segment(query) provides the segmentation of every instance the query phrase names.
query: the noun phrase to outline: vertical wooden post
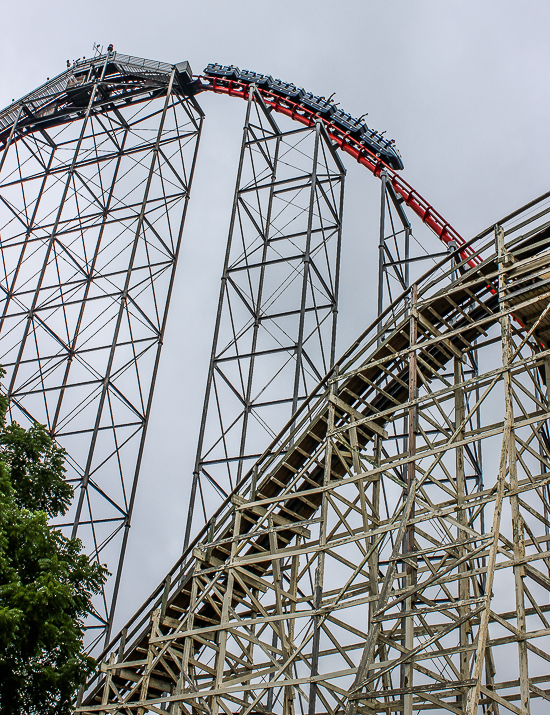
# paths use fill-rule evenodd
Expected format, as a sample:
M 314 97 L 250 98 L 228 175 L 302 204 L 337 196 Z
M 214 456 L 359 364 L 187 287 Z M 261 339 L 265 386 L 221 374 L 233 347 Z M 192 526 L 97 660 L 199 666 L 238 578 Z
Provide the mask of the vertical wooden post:
M 233 561 L 238 545 L 238 536 L 240 531 L 242 512 L 239 510 L 235 510 L 233 526 L 233 539 L 231 545 L 231 552 L 227 574 L 227 581 L 224 595 L 220 620 L 220 626 L 227 626 L 229 619 L 229 614 L 233 596 L 234 576 Z M 227 627 L 219 631 L 218 646 L 218 650 L 216 658 L 214 687 L 217 689 L 221 688 L 223 681 L 228 634 Z M 217 715 L 220 708 L 220 699 L 224 696 L 214 696 L 211 707 L 211 715 Z
M 328 499 L 326 489 L 322 494 L 319 542 L 319 550 L 315 577 L 313 602 L 315 611 L 321 607 L 324 578 L 325 554 L 323 548 L 326 544 L 327 530 L 327 517 Z M 328 414 L 323 485 L 325 486 L 330 482 L 332 462 L 332 438 L 331 433 L 334 428 L 335 420 L 335 404 L 330 400 Z M 320 635 L 319 615 L 313 615 L 313 627 L 314 631 L 312 644 L 311 663 L 311 677 L 313 678 L 318 675 Z M 308 709 L 308 715 L 315 715 L 318 686 L 317 681 L 312 681 L 310 685 Z M 337 375 L 337 370 L 335 370 L 334 377 L 330 387 L 331 392 L 334 396 L 338 390 Z
M 371 525 L 372 529 L 378 528 L 380 521 L 380 497 L 381 477 L 379 474 L 372 484 L 372 508 Z M 379 550 L 375 548 L 369 560 L 369 575 L 370 595 L 378 594 L 379 555 Z M 382 435 L 376 435 L 375 452 L 375 462 L 376 466 L 380 466 L 382 446 Z M 369 625 L 371 621 L 376 602 L 372 601 L 369 605 Z M 372 547 L 377 537 L 372 535 L 368 547 Z
M 416 453 L 416 434 L 418 430 L 418 406 L 412 403 L 418 397 L 417 358 L 415 347 L 418 335 L 417 313 L 416 309 L 417 297 L 417 287 L 415 283 L 411 288 L 411 308 L 409 320 L 409 381 L 408 436 L 408 456 L 413 459 Z M 408 652 L 414 648 L 414 617 L 410 615 L 404 618 L 404 646 Z M 402 670 L 402 688 L 409 688 L 413 687 L 413 663 L 405 661 Z M 407 560 L 405 581 L 407 588 L 411 588 L 417 580 L 416 569 L 410 556 Z M 403 552 L 410 554 L 414 551 L 414 526 L 408 526 L 403 541 Z M 414 459 L 410 460 L 407 466 L 407 490 L 410 491 L 414 482 L 416 465 Z M 413 693 L 404 693 L 403 710 L 404 715 L 413 715 Z M 403 607 L 410 614 L 414 606 L 412 597 L 408 597 L 404 602 Z M 414 517 L 415 508 L 413 503 L 411 507 L 410 518 Z
M 503 315 L 500 319 L 503 367 L 507 368 L 503 373 L 504 401 L 505 410 L 504 425 L 495 501 L 489 553 L 487 564 L 485 591 L 485 607 L 481 614 L 480 622 L 478 630 L 475 666 L 473 676 L 475 683 L 468 691 L 466 710 L 466 715 L 477 715 L 483 670 L 483 666 L 487 659 L 488 671 L 491 663 L 491 658 L 486 658 L 487 652 L 488 630 L 496 559 L 500 528 L 506 476 L 508 469 L 510 453 L 510 444 L 514 438 L 513 427 L 513 407 L 510 368 L 511 344 L 510 315 Z M 495 226 L 495 238 L 497 245 L 499 264 L 499 296 L 501 309 L 505 308 L 505 303 L 503 299 L 505 287 L 504 244 L 504 232 L 500 226 Z
M 514 576 L 516 607 L 516 627 L 521 634 L 525 634 L 526 630 L 525 600 L 523 586 L 523 579 L 525 575 L 524 565 L 520 563 L 525 557 L 524 525 L 519 506 L 519 495 L 513 491 L 518 487 L 516 445 L 513 424 L 513 390 L 511 376 L 511 365 L 514 348 L 512 337 L 510 313 L 500 319 L 503 326 L 502 333 L 502 342 L 503 364 L 509 368 L 504 375 L 505 393 L 511 420 L 508 449 L 509 483 L 511 493 L 510 500 L 512 524 L 514 561 L 517 563 L 513 566 Z M 523 715 L 530 715 L 530 705 L 527 642 L 526 638 L 518 637 L 518 650 L 520 693 L 520 710 Z M 501 309 L 508 310 L 510 305 L 506 297 L 507 267 L 510 263 L 510 257 L 504 244 L 504 231 L 499 227 L 497 234 L 499 262 L 499 289 Z
M 147 653 L 146 664 L 144 673 L 141 684 L 140 693 L 140 701 L 146 700 L 148 695 L 150 676 L 152 671 L 155 654 L 155 650 L 150 641 L 158 635 L 158 628 L 160 620 L 160 608 L 157 608 L 153 613 L 151 617 L 151 628 L 149 638 L 149 643 Z M 147 711 L 146 707 L 140 706 L 137 711 L 139 715 L 144 715 Z
M 289 610 L 292 615 L 296 610 L 296 600 L 298 588 L 299 556 L 293 555 L 291 563 L 291 569 L 289 589 L 290 602 L 289 606 Z M 295 690 L 293 686 L 285 686 L 285 690 L 283 710 L 283 715 L 294 715 L 295 710 L 294 705 Z M 295 618 L 290 618 L 288 622 L 288 647 L 289 655 L 295 648 L 294 644 L 295 622 Z M 296 546 L 300 545 L 301 538 L 299 534 L 296 539 Z M 292 678 L 292 666 L 289 666 L 288 678 Z
M 109 701 L 109 695 L 110 695 L 113 672 L 112 668 L 109 668 L 106 673 L 106 675 L 103 688 L 101 705 L 107 705 Z M 109 665 L 114 664 L 116 655 L 113 651 L 109 657 Z M 99 715 L 107 715 L 107 711 L 100 711 Z
M 461 542 L 467 539 L 468 534 L 466 530 L 468 518 L 464 504 L 466 495 L 466 485 L 464 465 L 464 449 L 461 445 L 455 448 L 455 472 L 457 496 L 457 521 L 465 529 L 457 528 L 457 541 Z M 454 361 L 454 402 L 455 430 L 457 430 L 456 442 L 462 441 L 464 436 L 464 429 L 462 425 L 465 415 L 465 409 L 464 388 L 457 386 L 463 381 L 462 362 L 455 356 Z M 465 649 L 460 653 L 460 680 L 469 680 L 469 665 L 470 653 L 466 649 L 469 641 L 470 625 L 466 619 L 460 626 L 460 647 Z M 470 592 L 468 572 L 470 567 L 466 561 L 459 564 L 458 596 L 460 602 L 466 601 L 469 597 Z M 459 618 L 466 617 L 469 606 L 459 606 Z M 466 555 L 466 546 L 459 546 L 457 550 L 459 560 Z M 467 692 L 465 689 L 461 695 L 457 696 L 457 701 L 465 705 Z
M 185 684 L 191 684 L 191 679 L 189 673 L 189 661 L 192 654 L 193 639 L 190 635 L 184 638 L 180 675 L 174 692 L 175 695 L 183 694 L 185 688 Z M 197 599 L 200 565 L 201 562 L 197 559 L 195 566 L 195 572 L 192 579 L 186 630 L 190 631 L 194 628 L 195 608 Z M 177 715 L 183 711 L 181 706 L 174 702 L 171 713 Z

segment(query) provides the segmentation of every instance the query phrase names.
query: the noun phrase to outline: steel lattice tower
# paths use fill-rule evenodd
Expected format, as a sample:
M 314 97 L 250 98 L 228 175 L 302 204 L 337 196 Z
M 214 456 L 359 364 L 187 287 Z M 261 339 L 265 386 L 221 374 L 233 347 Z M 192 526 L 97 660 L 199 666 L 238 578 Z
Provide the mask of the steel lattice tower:
M 201 509 L 197 521 L 204 523 L 240 481 L 266 442 L 270 442 L 334 364 L 344 181 L 344 168 L 321 121 L 311 126 L 282 132 L 257 89 L 250 88 L 237 181 L 221 287 L 209 373 L 194 472 L 184 547 L 189 546 L 196 495 L 200 491 Z
M 46 425 L 51 435 L 67 450 L 67 478 L 75 488 L 74 504 L 59 525 L 82 540 L 90 556 L 108 565 L 112 575 L 96 605 L 96 622 L 88 625 L 97 631 L 96 641 L 109 636 L 121 575 L 153 393 L 202 123 L 202 113 L 195 100 L 185 95 L 186 63 L 179 68 L 120 55 L 109 55 L 93 61 L 81 62 L 0 114 L 4 146 L 0 163 L 1 175 L 0 362 L 5 368 L 11 418 L 20 422 L 37 421 Z

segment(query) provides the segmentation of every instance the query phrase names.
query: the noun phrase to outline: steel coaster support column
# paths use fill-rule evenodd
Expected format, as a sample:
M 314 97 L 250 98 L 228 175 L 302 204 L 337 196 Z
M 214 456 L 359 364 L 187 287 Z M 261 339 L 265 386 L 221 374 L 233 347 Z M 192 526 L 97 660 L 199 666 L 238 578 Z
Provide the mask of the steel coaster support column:
M 237 215 L 237 203 L 238 191 L 241 181 L 249 131 L 249 126 L 254 99 L 254 86 L 249 93 L 238 169 L 237 174 L 236 185 L 225 256 L 214 332 L 213 341 L 202 416 L 199 433 L 196 459 L 189 502 L 183 550 L 186 550 L 190 539 L 196 498 L 197 488 L 202 486 L 200 476 L 200 459 L 202 452 L 205 435 L 206 423 L 208 415 L 209 400 L 212 389 L 214 376 L 216 351 L 220 329 L 226 291 L 227 274 L 231 252 L 233 232 Z M 277 127 L 272 124 L 273 120 L 271 116 L 266 116 L 267 122 L 274 136 L 278 136 L 280 132 Z M 270 131 L 262 128 L 262 133 L 269 135 Z M 256 334 L 256 320 L 253 328 Z M 277 143 L 274 151 L 278 150 Z M 203 508 L 205 520 L 206 512 Z M 272 176 L 274 171 L 272 167 Z
M 345 170 L 322 124 L 288 131 L 279 128 L 254 86 L 250 89 L 220 293 L 184 541 L 186 549 L 193 530 L 194 511 L 198 498 L 204 520 L 234 487 L 270 441 L 334 363 L 344 183 Z
M 137 491 L 147 432 L 153 401 L 154 390 L 159 368 L 162 349 L 176 272 L 177 263 L 181 247 L 184 227 L 189 201 L 191 188 L 196 166 L 204 116 L 202 114 L 197 117 L 197 128 L 196 139 L 188 170 L 188 182 L 184 206 L 181 217 L 173 259 L 173 266 L 171 270 L 157 346 L 146 409 L 144 422 L 131 489 L 128 512 L 124 525 L 124 533 L 112 596 L 108 626 L 105 636 L 105 646 L 107 645 L 111 636 L 125 557 L 131 525 L 131 519 Z
M 411 225 L 404 209 L 388 178 L 387 172 L 383 171 L 381 175 L 381 198 L 379 228 L 377 314 L 381 315 L 387 305 L 391 304 L 394 298 L 409 287 L 410 271 L 410 247 Z M 400 429 L 393 425 L 395 441 L 401 445 L 404 452 L 408 449 L 408 416 L 404 414 L 402 424 Z M 380 332 L 383 326 L 381 322 L 378 326 L 379 333 L 378 344 L 383 343 L 384 335 Z
M 95 603 L 95 621 L 90 623 L 89 649 L 110 635 L 114 617 L 166 323 L 203 120 L 202 110 L 193 98 L 183 95 L 176 68 L 167 65 L 141 85 L 135 77 L 130 87 L 135 104 L 124 100 L 124 92 L 130 91 L 122 59 L 106 73 L 107 58 L 87 63 L 86 78 L 68 73 L 47 96 L 56 108 L 86 97 L 86 104 L 72 109 L 75 118 L 48 123 L 29 128 L 32 100 L 22 100 L 1 158 L 0 191 L 1 315 L 0 330 L 1 362 L 6 368 L 11 417 L 22 423 L 37 421 L 46 425 L 51 435 L 67 450 L 67 479 L 75 489 L 75 498 L 67 514 L 54 522 L 69 535 L 80 537 L 90 557 L 107 564 L 112 576 Z M 144 69 L 131 65 L 132 73 Z
M 412 225 L 407 214 L 407 206 L 394 189 L 387 173 L 381 172 L 381 195 L 379 229 L 377 306 L 379 315 L 395 300 L 396 296 L 409 288 L 411 280 L 416 280 L 428 267 L 427 262 L 434 262 L 455 251 L 457 244 L 455 240 L 449 242 L 446 251 L 428 252 L 418 254 L 411 245 L 414 238 Z M 468 474 L 466 488 L 471 491 L 472 487 L 480 492 L 483 488 L 482 461 L 482 445 L 480 440 L 468 446 L 467 451 L 468 460 L 474 470 L 474 476 Z M 409 448 L 409 432 L 408 415 L 404 412 L 402 425 L 392 424 L 393 437 L 405 453 Z M 467 364 L 460 369 L 464 372 L 464 378 L 477 375 L 477 350 L 465 352 Z M 470 418 L 469 422 L 480 427 L 481 421 L 477 410 Z M 456 281 L 461 275 L 458 269 L 447 275 L 446 280 Z M 462 260 L 457 253 L 451 260 L 455 266 Z M 379 345 L 383 342 L 385 335 L 380 332 L 378 340 Z M 378 328 L 381 332 L 383 327 L 379 322 Z M 452 369 L 448 377 L 454 376 Z
M 379 224 L 378 267 L 378 281 L 377 304 L 379 315 L 389 305 L 405 290 L 409 287 L 414 266 L 422 266 L 421 273 L 426 270 L 425 260 L 439 259 L 446 255 L 446 251 L 429 252 L 419 255 L 413 255 L 411 251 L 411 240 L 413 236 L 412 226 L 409 220 L 403 200 L 395 191 L 387 173 L 383 171 L 380 176 L 381 180 L 381 199 Z M 454 250 L 457 244 L 453 240 L 449 245 L 449 251 Z
M 85 135 L 97 89 L 97 82 L 95 82 L 88 101 L 86 111 L 71 163 L 67 171 L 62 194 L 50 234 L 48 246 L 30 309 L 21 341 L 15 367 L 12 372 L 10 382 L 7 391 L 7 397 L 11 400 L 21 363 L 21 359 L 24 352 L 34 316 L 47 268 L 50 261 L 50 257 L 67 197 L 74 175 L 79 155 Z M 74 539 L 74 533 L 70 536 Z
M 381 194 L 379 246 L 378 289 L 378 315 L 382 313 L 385 307 L 392 302 L 394 298 L 409 286 L 410 270 L 410 247 L 411 225 L 400 201 L 388 179 L 386 171 L 381 173 Z
M 315 129 L 315 140 L 313 154 L 313 166 L 311 179 L 310 202 L 309 206 L 305 248 L 303 262 L 302 289 L 296 355 L 296 363 L 292 404 L 291 413 L 295 412 L 298 406 L 299 394 L 301 383 L 301 376 L 303 369 L 303 351 L 305 316 L 307 301 L 307 291 L 310 278 L 311 242 L 317 187 L 317 176 L 320 133 L 322 125 L 318 120 Z M 334 345 L 331 343 L 330 360 L 331 366 L 334 359 Z

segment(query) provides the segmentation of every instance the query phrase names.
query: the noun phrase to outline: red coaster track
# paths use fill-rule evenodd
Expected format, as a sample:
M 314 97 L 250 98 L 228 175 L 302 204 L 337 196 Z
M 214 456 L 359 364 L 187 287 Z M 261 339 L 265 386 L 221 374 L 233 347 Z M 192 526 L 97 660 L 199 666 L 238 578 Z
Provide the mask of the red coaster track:
M 380 177 L 384 171 L 388 180 L 397 194 L 446 245 L 455 245 L 459 247 L 466 243 L 461 235 L 409 184 L 394 170 L 368 150 L 363 144 L 356 140 L 333 123 L 301 105 L 263 88 L 256 88 L 266 105 L 275 111 L 307 126 L 311 126 L 320 119 L 323 123 L 329 136 L 341 150 L 353 157 L 356 161 L 366 167 L 374 176 Z M 201 75 L 198 79 L 199 91 L 209 91 L 247 100 L 250 85 L 244 82 Z M 470 247 L 465 247 L 461 254 L 463 260 L 468 259 L 469 266 L 474 267 L 482 261 Z

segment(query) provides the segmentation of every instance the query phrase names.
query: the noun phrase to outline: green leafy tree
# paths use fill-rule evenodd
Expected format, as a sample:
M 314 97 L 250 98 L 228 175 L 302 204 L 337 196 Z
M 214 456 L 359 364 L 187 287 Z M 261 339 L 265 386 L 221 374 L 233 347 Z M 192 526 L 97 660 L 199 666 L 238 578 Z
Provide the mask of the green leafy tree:
M 83 650 L 83 620 L 92 610 L 91 597 L 99 591 L 106 577 L 106 570 L 81 552 L 81 541 L 69 539 L 47 523 L 49 518 L 65 514 L 73 493 L 72 487 L 64 479 L 64 452 L 51 438 L 42 425 L 36 424 L 27 430 L 16 424 L 5 425 L 6 399 L 0 396 L 0 712 L 4 715 L 64 715 L 71 712 L 71 700 L 96 664 Z

